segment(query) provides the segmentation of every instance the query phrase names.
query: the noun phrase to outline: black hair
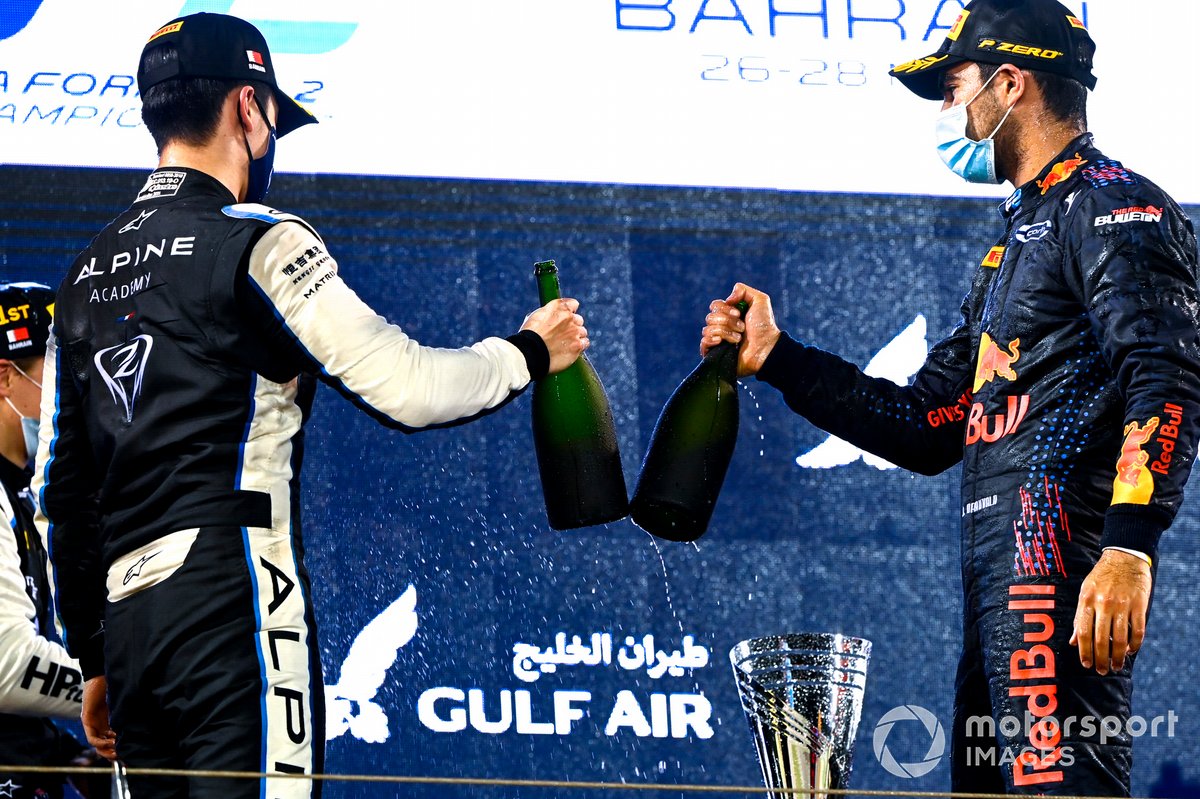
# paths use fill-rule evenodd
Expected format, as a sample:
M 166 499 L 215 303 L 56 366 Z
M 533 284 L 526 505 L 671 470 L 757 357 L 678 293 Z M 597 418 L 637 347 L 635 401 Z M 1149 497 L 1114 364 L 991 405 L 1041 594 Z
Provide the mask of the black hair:
M 142 96 L 142 118 L 160 153 L 169 142 L 178 142 L 198 147 L 209 141 L 218 126 L 222 107 L 230 94 L 249 84 L 264 101 L 273 91 L 263 82 L 190 77 L 180 77 L 166 80 L 149 88 Z M 171 44 L 151 49 L 143 58 L 142 71 L 158 69 L 179 59 L 177 51 Z
M 1081 130 L 1087 130 L 1087 89 L 1082 83 L 1070 77 L 1038 70 L 1022 70 L 1028 74 L 1039 87 L 1047 109 L 1056 120 L 1070 125 Z M 985 63 L 978 63 L 981 82 L 987 82 L 998 70 L 1000 65 Z
M 27 375 L 36 368 L 37 363 L 44 358 L 44 352 L 38 355 L 18 358 L 9 359 L 14 364 Z

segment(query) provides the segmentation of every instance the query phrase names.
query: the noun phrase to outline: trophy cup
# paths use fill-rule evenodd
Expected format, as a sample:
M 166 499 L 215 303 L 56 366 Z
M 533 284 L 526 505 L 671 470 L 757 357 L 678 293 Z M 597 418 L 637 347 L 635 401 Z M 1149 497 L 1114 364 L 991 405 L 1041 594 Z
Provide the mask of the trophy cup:
M 742 704 L 748 720 L 770 799 L 799 796 L 788 789 L 846 789 L 851 768 L 855 737 L 860 718 L 871 642 L 838 634 L 804 633 L 751 639 L 738 644 L 729 652 Z M 827 799 L 827 794 L 815 793 L 818 798 Z

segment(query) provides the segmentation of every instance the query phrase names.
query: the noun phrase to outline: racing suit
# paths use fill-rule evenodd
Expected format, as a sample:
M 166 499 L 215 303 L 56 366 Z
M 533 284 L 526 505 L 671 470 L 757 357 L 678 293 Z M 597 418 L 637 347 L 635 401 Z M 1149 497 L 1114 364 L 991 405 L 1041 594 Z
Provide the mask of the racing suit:
M 46 359 L 41 434 L 34 489 L 46 521 L 67 648 L 80 659 L 84 679 L 106 674 L 118 755 L 131 766 L 295 773 L 320 772 L 323 758 L 323 690 L 308 576 L 303 565 L 298 489 L 303 431 L 318 375 L 384 424 L 409 430 L 450 423 L 496 408 L 549 369 L 549 354 L 540 337 L 529 331 L 456 350 L 424 348 L 376 314 L 346 286 L 318 234 L 300 219 L 259 205 L 241 204 L 214 178 L 192 169 L 160 169 L 151 174 L 135 201 L 81 253 L 60 286 Z M 259 785 L 247 780 L 132 780 L 131 791 L 198 796 L 258 795 Z M 320 782 L 267 779 L 266 793 L 275 797 L 317 794 Z
M 78 719 L 81 705 L 81 676 L 77 664 L 68 654 L 55 635 L 46 557 L 33 517 L 33 508 L 28 496 L 29 472 L 0 456 L 0 520 L 8 529 L 0 532 L 0 765 L 65 766 L 84 752 L 85 747 L 51 721 L 50 717 Z M 62 777 L 44 774 L 0 772 L 0 796 L 35 797 L 39 790 L 48 797 L 62 796 Z
M 1200 405 L 1200 342 L 1197 331 L 1197 253 L 1192 224 L 1163 190 L 1101 154 L 1085 134 L 1002 205 L 1007 230 L 976 271 L 956 330 L 932 348 L 924 366 L 907 388 L 866 376 L 850 363 L 782 335 L 757 377 L 782 391 L 788 406 L 825 430 L 909 470 L 934 475 L 962 460 L 962 560 L 964 643 L 956 684 L 952 786 L 954 790 L 1106 795 L 1129 794 L 1131 737 L 1125 724 L 1119 732 L 1097 729 L 1106 716 L 1129 719 L 1133 665 L 1104 677 L 1081 666 L 1078 653 L 1069 643 L 1081 584 L 1107 546 L 1141 552 L 1156 562 L 1159 538 L 1176 514 L 1195 453 Z

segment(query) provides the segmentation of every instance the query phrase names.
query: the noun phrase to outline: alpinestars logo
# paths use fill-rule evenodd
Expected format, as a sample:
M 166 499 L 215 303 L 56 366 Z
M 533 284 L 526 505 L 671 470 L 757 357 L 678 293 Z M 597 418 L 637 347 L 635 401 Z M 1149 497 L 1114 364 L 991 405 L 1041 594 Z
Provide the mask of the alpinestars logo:
M 93 358 L 97 370 L 105 382 L 114 400 L 123 412 L 126 423 L 132 423 L 136 403 L 141 394 L 145 370 L 153 344 L 152 336 L 142 334 L 125 343 L 98 351 Z

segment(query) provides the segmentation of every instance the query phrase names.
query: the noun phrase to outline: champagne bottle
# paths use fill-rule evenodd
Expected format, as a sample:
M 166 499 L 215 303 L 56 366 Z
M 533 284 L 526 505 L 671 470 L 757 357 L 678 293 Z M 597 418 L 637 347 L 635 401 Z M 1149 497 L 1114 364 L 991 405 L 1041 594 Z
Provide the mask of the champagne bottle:
M 737 378 L 738 346 L 728 342 L 723 342 L 710 349 L 701 362 L 668 399 L 656 423 L 630 506 L 631 517 L 638 526 L 657 537 L 673 541 L 694 541 L 706 532 L 735 447 L 739 424 L 739 403 Z M 744 314 L 749 306 L 743 302 L 737 306 Z
M 532 406 L 533 432 L 549 525 L 559 531 L 615 521 L 628 516 L 628 497 L 610 405 L 601 381 L 587 358 L 581 355 L 574 364 L 563 371 L 539 380 L 534 387 Z M 541 304 L 560 298 L 558 271 L 554 260 L 535 263 L 535 272 Z

